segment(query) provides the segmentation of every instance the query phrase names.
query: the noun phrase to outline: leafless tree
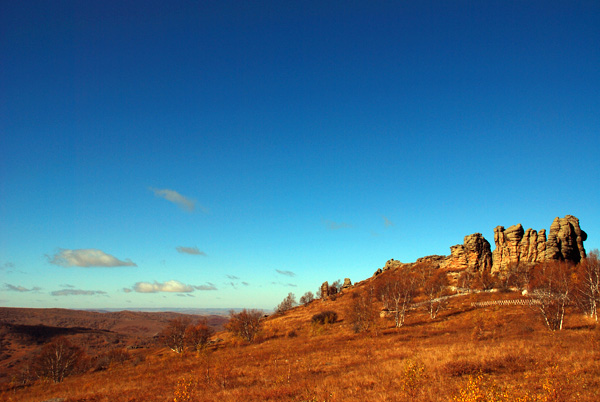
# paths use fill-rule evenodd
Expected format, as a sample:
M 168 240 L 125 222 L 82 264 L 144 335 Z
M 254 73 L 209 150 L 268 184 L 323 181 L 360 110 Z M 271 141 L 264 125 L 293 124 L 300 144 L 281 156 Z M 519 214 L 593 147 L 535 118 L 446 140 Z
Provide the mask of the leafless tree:
M 349 322 L 353 324 L 353 328 L 355 332 L 364 332 L 370 330 L 376 321 L 377 315 L 376 307 L 374 301 L 374 292 L 372 288 L 358 294 L 354 294 L 348 310 L 347 315 Z
M 501 284 L 504 288 L 515 287 L 519 289 L 525 289 L 528 285 L 530 280 L 530 276 L 531 264 L 527 263 L 517 262 L 508 265 L 506 269 L 501 273 Z
M 185 346 L 185 339 L 186 329 L 191 325 L 191 319 L 184 317 L 179 317 L 169 321 L 168 325 L 159 333 L 159 339 L 161 343 L 168 347 L 176 353 L 183 353 Z
M 297 303 L 294 294 L 290 292 L 278 306 L 276 309 L 276 313 L 281 314 L 293 308 Z
M 236 335 L 249 342 L 253 342 L 261 327 L 261 320 L 263 313 L 259 310 L 249 310 L 243 309 L 241 312 L 237 313 L 230 311 L 230 317 L 229 321 L 225 326 L 226 329 Z
M 598 250 L 592 250 L 585 259 L 580 262 L 577 268 L 577 276 L 576 297 L 580 306 L 584 312 L 594 318 L 598 323 L 598 308 L 600 304 L 600 263 Z
M 73 373 L 82 360 L 84 354 L 82 349 L 68 341 L 65 337 L 57 337 L 42 347 L 41 352 L 35 357 L 35 370 L 39 378 L 47 378 L 56 383 L 62 382 L 64 378 Z
M 184 337 L 185 337 L 185 342 L 193 348 L 194 350 L 199 351 L 205 348 L 211 336 L 213 335 L 214 331 L 211 327 L 208 326 L 206 319 L 202 319 L 197 324 L 188 326 L 186 329 Z
M 567 306 L 568 306 L 571 300 L 573 267 L 567 262 L 561 261 L 551 261 L 540 264 L 533 269 L 533 273 L 530 285 L 530 295 L 539 302 L 535 306 L 542 316 L 547 326 L 551 331 L 562 330 Z
M 329 294 L 332 295 L 336 294 L 340 292 L 341 292 L 342 287 L 342 283 L 340 279 L 338 279 L 330 285 L 329 290 Z
M 408 269 L 403 269 L 395 272 L 388 277 L 380 287 L 379 292 L 382 301 L 385 308 L 392 311 L 395 321 L 395 326 L 400 327 L 404 324 L 405 318 L 412 303 L 413 298 L 416 292 L 418 282 L 418 278 L 416 274 Z
M 307 305 L 312 302 L 315 298 L 314 294 L 310 291 L 307 291 L 300 299 L 300 304 L 305 305 Z
M 445 297 L 447 291 L 448 281 L 447 276 L 445 272 L 435 272 L 426 280 L 423 286 L 423 290 L 426 297 L 428 311 L 431 319 L 436 318 L 438 312 L 446 306 L 447 300 Z

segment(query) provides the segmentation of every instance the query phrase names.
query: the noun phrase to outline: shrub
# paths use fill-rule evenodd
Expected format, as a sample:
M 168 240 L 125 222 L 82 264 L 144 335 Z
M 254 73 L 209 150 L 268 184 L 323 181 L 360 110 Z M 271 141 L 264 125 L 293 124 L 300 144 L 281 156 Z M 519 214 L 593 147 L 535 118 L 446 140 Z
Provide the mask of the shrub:
M 187 328 L 191 325 L 191 320 L 184 317 L 183 317 L 170 320 L 167 326 L 159 334 L 159 338 L 160 342 L 172 350 L 177 353 L 182 353 L 185 346 L 185 336 Z
M 312 302 L 315 298 L 314 294 L 311 291 L 307 291 L 300 299 L 300 303 L 306 306 L 307 305 Z
M 249 342 L 253 342 L 261 327 L 261 320 L 263 313 L 259 310 L 249 310 L 243 309 L 241 312 L 237 313 L 230 311 L 230 317 L 229 321 L 225 326 L 226 330 L 243 339 Z
M 195 325 L 190 326 L 186 328 L 185 333 L 185 339 L 186 343 L 190 345 L 194 350 L 198 351 L 206 347 L 210 338 L 213 334 L 214 330 L 208 326 L 206 319 L 200 321 Z
M 51 342 L 45 345 L 35 359 L 36 374 L 41 378 L 47 378 L 56 383 L 63 381 L 65 377 L 70 375 L 75 372 L 82 361 L 84 356 L 82 349 L 68 341 L 65 337 L 58 337 Z
M 377 316 L 377 312 L 374 304 L 373 289 L 369 292 L 364 292 L 356 296 L 353 295 L 352 301 L 347 312 L 348 320 L 353 324 L 353 328 L 356 333 L 367 331 L 372 327 L 375 322 Z
M 312 319 L 310 320 L 314 323 L 325 325 L 326 324 L 331 324 L 336 322 L 338 316 L 336 312 L 332 311 L 326 311 L 313 315 Z
M 278 306 L 276 309 L 276 313 L 281 314 L 293 308 L 297 303 L 294 294 L 290 292 Z

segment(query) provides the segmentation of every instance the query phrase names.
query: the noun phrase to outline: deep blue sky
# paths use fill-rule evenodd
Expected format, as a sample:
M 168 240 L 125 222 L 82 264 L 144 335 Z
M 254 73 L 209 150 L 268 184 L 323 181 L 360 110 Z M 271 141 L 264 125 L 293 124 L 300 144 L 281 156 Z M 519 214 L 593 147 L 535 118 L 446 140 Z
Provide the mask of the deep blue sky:
M 466 235 L 479 231 L 493 244 L 493 227 L 522 223 L 525 228 L 548 229 L 554 217 L 575 214 L 588 234 L 587 249 L 599 248 L 600 206 L 600 3 L 596 1 L 340 1 L 336 2 L 220 1 L 191 2 L 143 1 L 3 1 L 0 5 L 0 264 L 1 306 L 90 308 L 95 307 L 274 307 L 290 291 L 299 296 L 326 280 L 367 278 L 390 258 L 408 262 L 429 254 L 445 254 Z

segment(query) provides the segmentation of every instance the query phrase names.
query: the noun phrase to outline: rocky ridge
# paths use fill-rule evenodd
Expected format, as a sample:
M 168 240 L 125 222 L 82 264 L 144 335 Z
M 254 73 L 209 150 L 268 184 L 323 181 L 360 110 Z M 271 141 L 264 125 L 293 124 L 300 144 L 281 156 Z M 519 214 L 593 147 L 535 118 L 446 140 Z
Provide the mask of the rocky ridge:
M 494 230 L 495 251 L 491 251 L 490 244 L 480 232 L 465 236 L 463 244 L 455 245 L 450 247 L 451 254 L 447 256 L 434 255 L 421 258 L 414 263 L 406 264 L 394 259 L 388 260 L 384 266 L 376 271 L 376 275 L 388 270 L 416 264 L 422 262 L 427 262 L 448 272 L 458 272 L 467 270 L 471 272 L 489 272 L 493 274 L 501 274 L 510 266 L 517 264 L 532 264 L 552 260 L 563 260 L 577 263 L 587 256 L 583 243 L 587 238 L 587 234 L 579 227 L 579 219 L 571 215 L 567 215 L 563 218 L 555 217 L 547 237 L 545 228 L 538 231 L 531 229 L 524 230 L 520 223 L 509 227 L 497 226 Z

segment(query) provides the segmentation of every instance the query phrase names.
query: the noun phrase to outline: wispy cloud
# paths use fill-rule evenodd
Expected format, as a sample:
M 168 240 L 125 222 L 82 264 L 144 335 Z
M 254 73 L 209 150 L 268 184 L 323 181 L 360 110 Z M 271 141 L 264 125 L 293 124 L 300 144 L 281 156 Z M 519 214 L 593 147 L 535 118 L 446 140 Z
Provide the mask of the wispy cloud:
M 179 246 L 175 249 L 180 253 L 195 255 L 206 256 L 206 252 L 201 251 L 196 247 L 189 247 Z
M 207 285 L 194 286 L 195 289 L 201 291 L 211 291 L 218 290 L 215 285 L 209 282 L 208 281 Z
M 162 198 L 166 200 L 175 204 L 181 208 L 187 211 L 194 211 L 196 208 L 196 201 L 190 198 L 186 197 L 182 195 L 176 191 L 168 189 L 164 189 L 148 188 L 154 192 L 155 196 Z M 207 209 L 202 206 L 198 206 L 201 211 L 206 213 Z
M 30 289 L 24 287 L 19 285 L 14 285 L 6 283 L 5 284 L 5 289 L 8 291 L 27 292 L 35 292 L 41 290 L 41 288 L 39 287 L 34 287 Z
M 98 249 L 77 249 L 73 250 L 67 249 L 59 249 L 59 252 L 51 256 L 47 256 L 50 263 L 65 267 L 70 267 L 74 266 L 81 267 L 107 267 L 130 266 L 138 266 L 129 259 L 121 260 Z
M 294 272 L 286 270 L 282 270 L 276 269 L 276 272 L 279 274 L 286 276 L 293 277 L 297 275 Z
M 242 285 L 247 286 L 249 286 L 249 283 L 244 281 L 240 283 L 242 283 Z
M 234 275 L 231 275 L 227 274 L 226 277 L 231 280 L 237 280 L 240 278 Z
M 384 221 L 384 225 L 385 227 L 389 227 L 394 226 L 394 223 L 387 218 L 387 217 L 382 215 L 383 221 Z
M 179 281 L 175 280 L 170 280 L 162 283 L 155 281 L 153 283 L 147 282 L 137 282 L 133 287 L 133 291 L 140 293 L 156 293 L 160 292 L 177 293 L 187 293 L 195 291 L 195 287 L 191 285 L 187 285 Z
M 92 295 L 104 295 L 108 293 L 101 291 L 73 289 L 63 289 L 61 290 L 51 292 L 52 297 L 53 296 L 63 296 Z
M 323 219 L 323 224 L 330 230 L 338 230 L 343 229 L 350 228 L 352 227 L 350 224 L 343 222 L 340 223 L 329 220 Z
M 7 263 L 0 264 L 0 270 L 9 269 L 14 268 L 14 264 L 11 262 L 5 262 Z
M 273 282 L 271 282 L 271 283 L 272 285 L 276 285 L 288 287 L 297 287 L 297 285 L 292 283 Z

